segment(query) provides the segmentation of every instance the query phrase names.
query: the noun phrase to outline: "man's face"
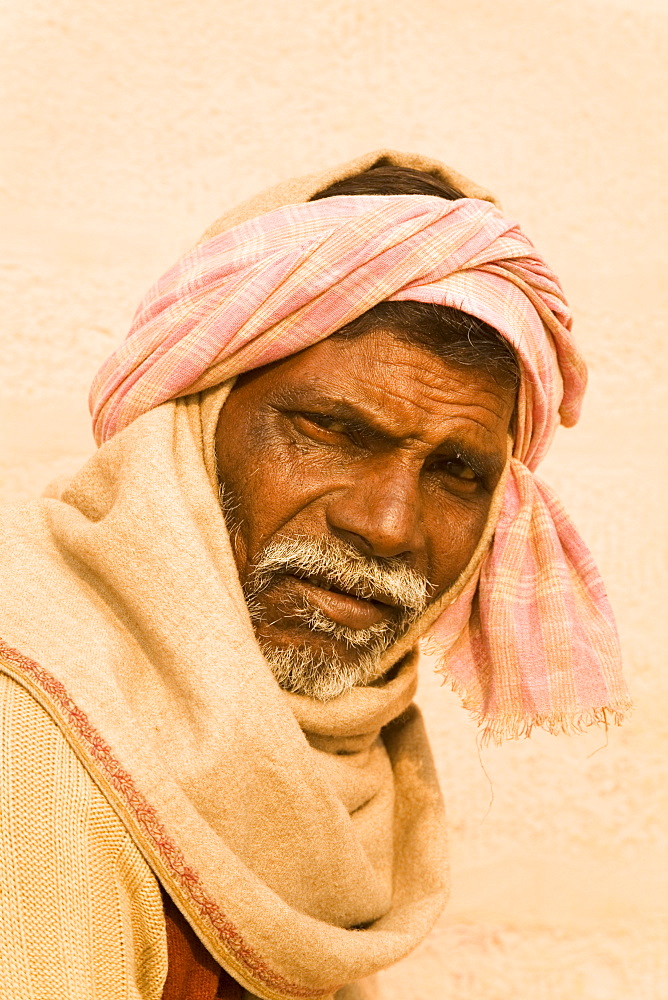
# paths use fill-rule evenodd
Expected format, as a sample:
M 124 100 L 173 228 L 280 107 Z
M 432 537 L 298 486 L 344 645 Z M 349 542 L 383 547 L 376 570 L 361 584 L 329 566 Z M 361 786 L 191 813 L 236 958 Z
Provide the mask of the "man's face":
M 325 699 L 377 677 L 381 654 L 432 601 L 450 587 L 470 560 L 485 526 L 493 492 L 505 464 L 507 435 L 516 394 L 483 371 L 449 365 L 424 348 L 405 343 L 388 331 L 377 331 L 352 339 L 330 338 L 291 357 L 240 377 L 221 411 L 216 436 L 216 450 L 225 511 L 239 573 L 258 639 L 280 683 L 287 689 Z

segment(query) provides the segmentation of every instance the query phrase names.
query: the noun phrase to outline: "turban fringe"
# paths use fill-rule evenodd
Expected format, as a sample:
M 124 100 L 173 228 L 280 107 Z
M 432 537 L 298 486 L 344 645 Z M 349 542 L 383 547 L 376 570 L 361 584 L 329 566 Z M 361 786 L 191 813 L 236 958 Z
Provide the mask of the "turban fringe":
M 439 616 L 428 639 L 444 655 L 443 670 L 491 737 L 516 736 L 537 724 L 552 730 L 620 716 L 630 706 L 621 672 L 614 620 L 594 561 L 554 495 L 531 474 L 548 448 L 559 421 L 569 427 L 577 421 L 586 382 L 586 368 L 572 338 L 570 312 L 557 279 L 525 235 L 490 203 L 470 198 L 453 201 L 427 196 L 342 196 L 282 208 L 246 222 L 197 246 L 158 281 L 140 306 L 126 341 L 103 365 L 92 386 L 90 400 L 96 438 L 100 444 L 161 402 L 205 389 L 313 345 L 384 300 L 414 300 L 452 306 L 488 322 L 511 344 L 519 360 L 521 375 L 513 456 L 494 541 L 477 579 Z

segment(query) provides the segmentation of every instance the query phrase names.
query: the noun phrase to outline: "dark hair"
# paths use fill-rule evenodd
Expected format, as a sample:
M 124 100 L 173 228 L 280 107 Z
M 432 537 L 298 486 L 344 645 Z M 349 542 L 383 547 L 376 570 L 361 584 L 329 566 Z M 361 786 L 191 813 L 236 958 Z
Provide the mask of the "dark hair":
M 497 330 L 478 318 L 449 306 L 412 301 L 382 302 L 336 332 L 335 337 L 355 337 L 381 328 L 388 329 L 405 341 L 425 347 L 447 362 L 488 372 L 506 388 L 516 388 L 519 383 L 519 365 L 513 349 Z M 437 175 L 409 168 L 395 166 L 381 159 L 374 167 L 357 175 L 338 181 L 314 195 L 310 200 L 343 195 L 431 195 L 455 201 L 466 196 L 461 191 Z
M 381 159 L 371 168 L 361 173 L 336 182 L 311 197 L 310 201 L 317 200 L 338 195 L 427 195 L 440 197 L 450 200 L 457 200 L 465 197 L 464 193 L 452 184 L 436 174 L 409 168 L 392 165 L 389 160 Z
M 516 389 L 519 383 L 519 366 L 513 350 L 495 329 L 477 318 L 454 308 L 437 304 L 412 301 L 384 301 L 333 333 L 333 337 L 351 339 L 376 330 L 387 330 L 402 340 L 425 348 L 446 362 L 458 367 L 469 367 L 490 374 L 503 388 Z

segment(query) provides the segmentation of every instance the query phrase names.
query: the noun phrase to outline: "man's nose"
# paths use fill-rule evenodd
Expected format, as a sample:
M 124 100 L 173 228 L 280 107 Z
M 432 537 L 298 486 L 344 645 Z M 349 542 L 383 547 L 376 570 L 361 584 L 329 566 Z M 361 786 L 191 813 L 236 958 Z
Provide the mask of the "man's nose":
M 354 481 L 333 497 L 327 509 L 328 526 L 333 533 L 352 544 L 364 554 L 388 558 L 402 555 L 412 563 L 424 547 L 424 537 L 420 521 L 421 517 L 418 474 L 406 467 L 395 467 L 384 463 L 356 476 Z

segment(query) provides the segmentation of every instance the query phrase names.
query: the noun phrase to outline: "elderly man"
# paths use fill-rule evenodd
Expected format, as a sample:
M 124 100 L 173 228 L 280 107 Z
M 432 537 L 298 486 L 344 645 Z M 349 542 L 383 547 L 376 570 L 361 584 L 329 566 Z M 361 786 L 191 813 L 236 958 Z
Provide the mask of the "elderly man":
M 364 996 L 364 979 L 402 957 L 430 930 L 446 899 L 444 819 L 429 750 L 414 699 L 419 639 L 426 639 L 488 738 L 517 737 L 539 724 L 553 731 L 621 717 L 628 704 L 610 609 L 591 557 L 554 496 L 533 475 L 558 422 L 575 423 L 585 382 L 584 366 L 571 337 L 569 313 L 556 277 L 515 224 L 506 220 L 487 193 L 435 162 L 385 151 L 272 190 L 226 216 L 147 294 L 126 341 L 102 367 L 90 394 L 98 452 L 79 473 L 38 502 L 6 512 L 1 527 L 0 694 L 2 701 L 2 996 L 16 998 L 198 1000 L 249 995 L 274 1000 Z

